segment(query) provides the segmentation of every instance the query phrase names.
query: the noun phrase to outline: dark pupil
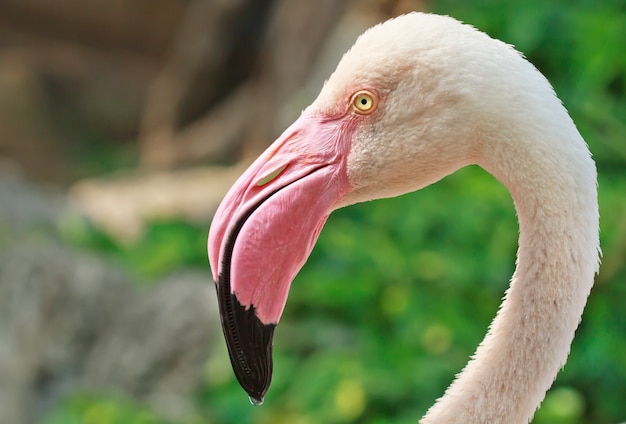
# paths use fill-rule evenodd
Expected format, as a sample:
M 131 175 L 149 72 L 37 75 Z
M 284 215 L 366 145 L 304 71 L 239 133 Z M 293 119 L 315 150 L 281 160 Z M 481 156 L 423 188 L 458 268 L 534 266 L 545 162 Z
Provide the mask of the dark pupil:
M 363 98 L 361 100 L 361 104 L 364 105 L 366 105 L 368 103 L 367 99 Z

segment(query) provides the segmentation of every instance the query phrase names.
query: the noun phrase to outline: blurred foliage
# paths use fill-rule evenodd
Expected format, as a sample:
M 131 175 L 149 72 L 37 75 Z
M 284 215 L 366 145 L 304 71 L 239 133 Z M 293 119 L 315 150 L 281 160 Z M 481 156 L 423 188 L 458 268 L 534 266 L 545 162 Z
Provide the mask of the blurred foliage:
M 508 191 L 484 171 L 471 166 L 420 192 L 336 211 L 324 229 L 313 254 L 293 284 L 287 308 L 275 338 L 275 375 L 263 407 L 248 407 L 245 394 L 231 372 L 225 346 L 217 343 L 207 362 L 205 384 L 197 394 L 196 404 L 205 423 L 230 423 L 414 423 L 441 394 L 480 342 L 496 311 L 514 268 L 518 226 Z M 624 395 L 626 388 L 626 303 L 626 104 L 623 91 L 626 86 L 626 6 L 622 0 L 540 1 L 442 0 L 432 3 L 432 11 L 452 15 L 516 46 L 547 76 L 572 115 L 598 161 L 603 265 L 575 340 L 570 358 L 534 419 L 537 424 L 617 423 L 626 419 Z M 66 233 L 73 241 L 109 252 L 145 278 L 155 277 L 185 266 L 206 266 L 206 230 L 179 223 L 156 223 L 138 245 L 122 246 L 84 226 Z M 66 400 L 45 423 L 164 423 L 142 407 L 105 397 L 83 395 Z M 96 421 L 89 421 L 94 407 L 109 411 Z
M 156 278 L 183 267 L 196 267 L 206 269 L 207 265 L 207 254 L 206 250 L 207 234 L 207 229 L 198 227 L 186 222 L 170 221 L 164 221 L 152 222 L 140 240 L 136 242 L 127 244 L 121 244 L 109 235 L 99 230 L 89 222 L 81 218 L 70 217 L 59 225 L 61 233 L 66 240 L 74 244 L 95 249 L 109 255 L 112 260 L 116 261 L 131 270 L 139 280 L 146 282 L 152 281 Z
M 151 411 L 146 408 L 133 403 L 126 399 L 114 396 L 106 396 L 101 394 L 96 396 L 81 394 L 73 398 L 65 403 L 47 418 L 46 422 L 50 424 L 165 424 L 166 422 L 158 417 Z

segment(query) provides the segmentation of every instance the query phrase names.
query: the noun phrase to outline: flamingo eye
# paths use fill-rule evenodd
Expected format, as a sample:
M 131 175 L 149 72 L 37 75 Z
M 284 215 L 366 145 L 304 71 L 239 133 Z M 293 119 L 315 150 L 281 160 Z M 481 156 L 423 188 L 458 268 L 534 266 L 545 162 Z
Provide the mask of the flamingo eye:
M 365 90 L 361 90 L 354 94 L 352 98 L 352 106 L 357 113 L 362 114 L 367 114 L 372 113 L 376 106 L 376 99 L 374 95 L 370 92 Z

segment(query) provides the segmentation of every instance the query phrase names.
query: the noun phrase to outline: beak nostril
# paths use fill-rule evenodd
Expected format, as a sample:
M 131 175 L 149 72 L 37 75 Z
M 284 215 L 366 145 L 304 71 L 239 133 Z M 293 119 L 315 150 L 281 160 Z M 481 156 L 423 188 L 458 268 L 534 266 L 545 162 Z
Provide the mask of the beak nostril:
M 273 180 L 277 177 L 287 168 L 287 164 L 286 164 L 259 180 L 256 184 L 257 187 L 261 187 L 261 186 L 265 185 Z

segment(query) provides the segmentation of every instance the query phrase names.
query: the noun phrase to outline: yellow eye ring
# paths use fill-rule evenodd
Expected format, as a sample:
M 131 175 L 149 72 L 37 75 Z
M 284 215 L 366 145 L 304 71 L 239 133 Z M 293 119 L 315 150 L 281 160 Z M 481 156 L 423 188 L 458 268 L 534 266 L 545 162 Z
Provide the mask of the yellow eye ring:
M 372 92 L 366 90 L 362 90 L 355 93 L 352 97 L 351 103 L 353 108 L 356 113 L 363 114 L 368 114 L 374 111 L 376 107 L 376 98 Z

